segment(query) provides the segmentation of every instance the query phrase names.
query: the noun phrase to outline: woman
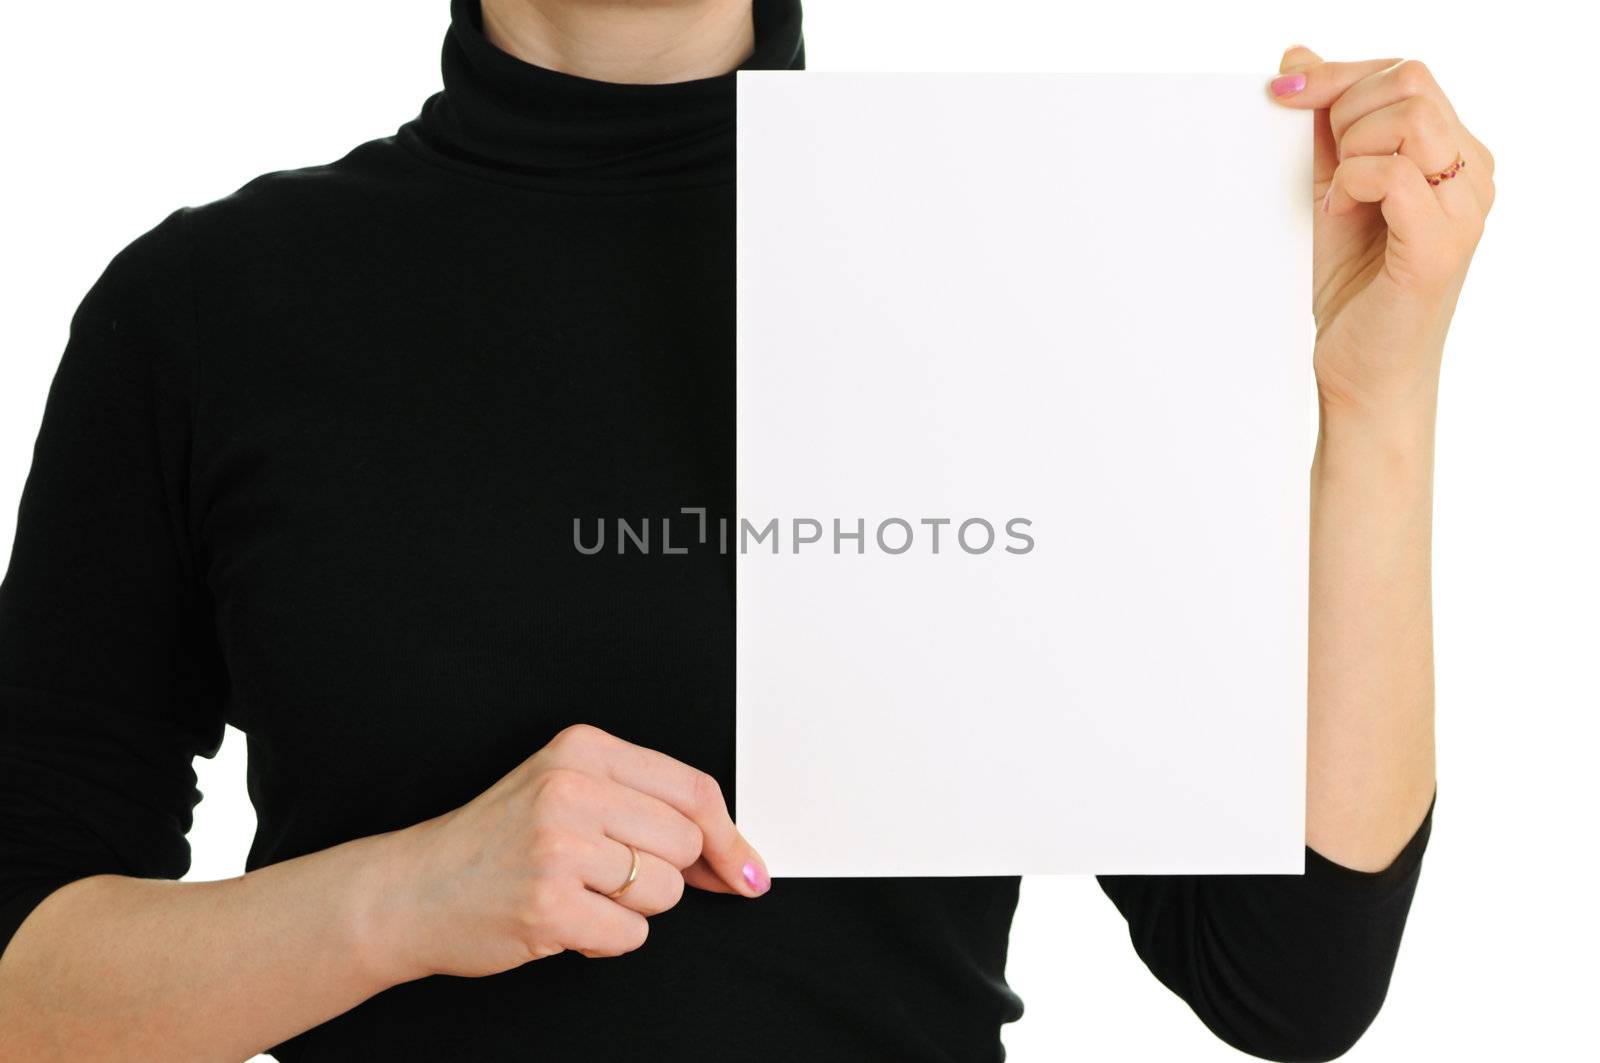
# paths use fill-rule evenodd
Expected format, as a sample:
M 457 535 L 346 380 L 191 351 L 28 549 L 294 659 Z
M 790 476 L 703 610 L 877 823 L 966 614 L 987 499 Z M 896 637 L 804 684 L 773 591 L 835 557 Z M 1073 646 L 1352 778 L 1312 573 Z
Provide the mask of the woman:
M 176 212 L 120 253 L 84 300 L 51 392 L 0 601 L 0 1058 L 240 1059 L 270 1047 L 281 1059 L 1000 1059 L 999 1027 L 1022 1013 L 1002 974 L 1017 879 L 791 880 L 774 888 L 722 799 L 732 781 L 733 561 L 718 554 L 574 556 L 572 519 L 668 511 L 690 498 L 726 515 L 733 504 L 733 68 L 800 68 L 803 56 L 797 0 L 675 0 L 651 5 L 455 0 L 441 92 L 395 136 L 364 144 L 334 164 L 263 176 L 221 201 Z M 1314 466 L 1307 875 L 1102 879 L 1149 967 L 1230 1044 L 1272 1059 L 1331 1059 L 1358 1038 L 1382 1001 L 1427 839 L 1433 786 L 1428 568 L 1432 416 L 1444 330 L 1492 195 L 1492 161 L 1418 63 L 1330 63 L 1295 47 L 1268 91 L 1317 115 L 1316 356 L 1324 425 Z M 194 800 L 193 756 L 214 753 L 227 721 L 250 736 L 249 786 L 260 820 L 246 875 L 220 883 L 179 883 Z

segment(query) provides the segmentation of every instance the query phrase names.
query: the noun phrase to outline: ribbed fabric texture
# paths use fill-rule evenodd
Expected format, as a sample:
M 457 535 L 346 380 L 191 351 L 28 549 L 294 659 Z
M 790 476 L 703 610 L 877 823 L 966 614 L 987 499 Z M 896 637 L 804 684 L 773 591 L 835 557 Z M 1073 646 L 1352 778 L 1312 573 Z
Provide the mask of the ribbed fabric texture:
M 453 24 L 444 46 L 442 63 L 446 90 L 427 101 L 418 120 L 401 130 L 402 141 L 443 161 L 496 180 L 511 180 L 546 189 L 575 192 L 628 191 L 734 179 L 734 74 L 661 85 L 605 83 L 527 64 L 498 49 L 483 35 L 478 0 L 453 0 Z M 757 47 L 740 69 L 759 70 L 800 69 L 805 65 L 799 6 L 791 0 L 757 0 L 753 8 Z

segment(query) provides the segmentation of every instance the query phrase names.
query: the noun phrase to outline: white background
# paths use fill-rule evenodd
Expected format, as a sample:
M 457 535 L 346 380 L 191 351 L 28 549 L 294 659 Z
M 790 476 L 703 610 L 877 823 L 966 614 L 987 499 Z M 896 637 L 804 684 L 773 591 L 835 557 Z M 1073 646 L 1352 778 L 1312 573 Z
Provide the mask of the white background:
M 1589 40 L 1570 20 L 1576 6 L 1551 0 L 1485 7 L 1434 2 L 1061 4 L 1060 0 L 809 0 L 807 17 L 810 66 L 827 69 L 1275 72 L 1280 49 L 1299 40 L 1335 57 L 1411 56 L 1426 59 L 1468 123 L 1498 156 L 1500 197 L 1458 313 L 1446 361 L 1438 449 L 1435 581 L 1441 788 L 1434 839 L 1386 1008 L 1351 1061 L 1570 1059 L 1591 1044 L 1596 930 L 1593 798 L 1588 784 L 1598 743 L 1596 545 L 1594 396 L 1600 384 L 1600 345 L 1595 342 L 1597 149 Z M 332 160 L 359 141 L 392 132 L 435 87 L 446 0 L 276 0 L 269 4 L 165 0 L 159 4 L 82 0 L 72 4 L 11 4 L 0 18 L 4 161 L 0 182 L 0 539 L 7 543 L 43 401 L 74 306 L 114 252 L 176 207 L 220 197 L 261 171 Z M 1010 979 L 1030 1010 L 1005 1036 L 1018 1061 L 1236 1060 L 1138 965 L 1116 914 L 1090 879 L 1028 879 L 1013 938 Z M 199 765 L 206 795 L 193 837 L 197 878 L 238 872 L 253 818 L 243 791 L 243 743 L 232 735 L 217 761 Z M 1171 194 L 1185 195 L 1182 160 L 1174 160 Z

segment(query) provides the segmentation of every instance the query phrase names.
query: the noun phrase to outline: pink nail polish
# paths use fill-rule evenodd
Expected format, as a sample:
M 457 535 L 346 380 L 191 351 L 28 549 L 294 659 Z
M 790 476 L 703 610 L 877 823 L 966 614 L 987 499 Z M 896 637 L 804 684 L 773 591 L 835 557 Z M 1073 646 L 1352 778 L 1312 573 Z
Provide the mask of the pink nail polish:
M 761 865 L 754 861 L 743 864 L 742 872 L 744 879 L 757 894 L 763 894 L 769 889 L 771 884 L 769 876 Z
M 1296 94 L 1305 88 L 1307 80 L 1304 73 L 1296 73 L 1279 76 L 1270 82 L 1270 89 L 1273 95 L 1280 98 Z

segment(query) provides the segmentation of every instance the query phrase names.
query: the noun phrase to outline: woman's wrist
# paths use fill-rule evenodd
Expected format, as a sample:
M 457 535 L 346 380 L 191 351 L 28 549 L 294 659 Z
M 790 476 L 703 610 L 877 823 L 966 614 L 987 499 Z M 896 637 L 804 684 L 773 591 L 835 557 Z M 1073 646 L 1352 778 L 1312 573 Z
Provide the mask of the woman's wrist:
M 1355 403 L 1319 393 L 1319 429 L 1317 441 L 1317 466 L 1320 470 L 1383 469 L 1405 474 L 1432 471 L 1436 415 L 1436 387 L 1429 387 L 1412 394 L 1378 402 Z
M 373 986 L 373 993 L 432 974 L 420 958 L 412 886 L 416 833 L 426 827 L 425 823 L 404 829 L 359 839 L 348 844 L 351 872 L 343 876 L 345 905 L 344 923 L 350 936 L 351 954 L 355 958 L 359 977 Z

